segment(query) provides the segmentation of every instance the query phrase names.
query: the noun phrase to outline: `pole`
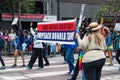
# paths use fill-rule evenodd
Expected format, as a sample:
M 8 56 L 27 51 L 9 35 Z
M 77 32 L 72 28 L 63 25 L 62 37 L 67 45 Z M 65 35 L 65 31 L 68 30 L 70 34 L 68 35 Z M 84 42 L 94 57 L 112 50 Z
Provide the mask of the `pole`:
M 21 24 L 20 17 L 21 19 L 20 15 L 21 17 L 21 2 L 22 1 L 18 0 L 18 4 L 19 2 L 18 7 L 18 20 L 19 28 L 22 29 Z
M 77 32 L 79 32 L 79 28 L 81 27 L 81 23 L 82 23 L 83 16 L 85 5 L 86 4 L 82 4 L 81 7 L 80 13 L 79 20 L 77 27 Z
M 82 20 L 84 11 L 85 5 L 86 4 L 82 4 L 80 13 L 78 26 L 81 27 Z
M 57 20 L 60 20 L 60 2 L 61 1 L 57 0 Z

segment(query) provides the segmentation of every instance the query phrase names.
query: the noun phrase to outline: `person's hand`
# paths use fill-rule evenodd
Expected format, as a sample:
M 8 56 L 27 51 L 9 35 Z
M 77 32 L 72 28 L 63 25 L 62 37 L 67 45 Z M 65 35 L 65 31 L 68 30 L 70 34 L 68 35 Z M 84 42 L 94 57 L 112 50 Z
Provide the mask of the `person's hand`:
M 78 33 L 76 33 L 75 36 L 76 40 L 77 39 L 80 37 Z
M 76 50 L 79 51 L 82 49 L 79 47 L 77 47 Z
M 32 28 L 33 23 L 31 21 L 30 27 Z

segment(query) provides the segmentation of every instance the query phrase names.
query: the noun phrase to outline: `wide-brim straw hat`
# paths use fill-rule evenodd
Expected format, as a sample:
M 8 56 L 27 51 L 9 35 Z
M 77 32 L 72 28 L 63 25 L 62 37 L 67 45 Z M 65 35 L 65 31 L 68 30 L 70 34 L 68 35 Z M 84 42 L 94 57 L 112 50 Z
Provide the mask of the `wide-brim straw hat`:
M 89 24 L 89 28 L 93 29 L 91 30 L 93 31 L 98 30 L 103 27 L 101 26 L 103 25 L 98 25 L 98 23 L 97 22 L 93 22 Z

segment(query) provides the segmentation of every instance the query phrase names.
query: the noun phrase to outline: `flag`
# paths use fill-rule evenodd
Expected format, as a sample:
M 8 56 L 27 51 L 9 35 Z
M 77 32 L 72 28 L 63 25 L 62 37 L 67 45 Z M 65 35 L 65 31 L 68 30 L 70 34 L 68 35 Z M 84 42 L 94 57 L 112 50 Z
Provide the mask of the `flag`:
M 80 51 L 79 56 L 79 70 L 82 70 L 82 61 L 83 55 L 83 51 Z

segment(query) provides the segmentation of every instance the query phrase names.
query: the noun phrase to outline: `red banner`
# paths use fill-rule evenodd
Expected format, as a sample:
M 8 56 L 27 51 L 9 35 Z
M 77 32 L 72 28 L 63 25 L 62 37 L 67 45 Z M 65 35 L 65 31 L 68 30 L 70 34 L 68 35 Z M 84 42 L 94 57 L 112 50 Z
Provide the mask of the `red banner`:
M 72 31 L 76 29 L 76 21 L 70 20 L 68 21 L 62 21 L 50 22 L 42 23 L 38 23 L 38 31 Z
M 43 19 L 45 15 L 43 14 L 22 14 L 21 13 L 20 18 L 29 19 Z M 9 13 L 2 13 L 2 18 L 12 18 L 12 15 Z M 18 18 L 18 14 L 15 13 L 14 16 L 14 18 Z
M 76 28 L 76 19 L 72 20 L 60 21 L 50 22 L 46 22 L 38 23 L 37 28 L 38 28 L 37 39 L 41 42 L 53 43 L 68 44 L 75 44 L 74 36 Z

